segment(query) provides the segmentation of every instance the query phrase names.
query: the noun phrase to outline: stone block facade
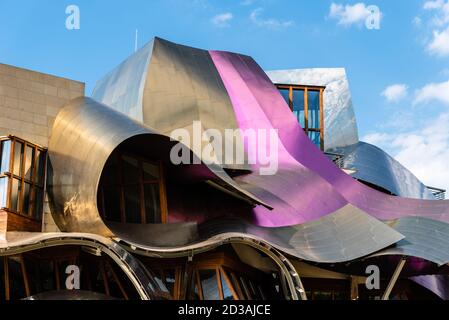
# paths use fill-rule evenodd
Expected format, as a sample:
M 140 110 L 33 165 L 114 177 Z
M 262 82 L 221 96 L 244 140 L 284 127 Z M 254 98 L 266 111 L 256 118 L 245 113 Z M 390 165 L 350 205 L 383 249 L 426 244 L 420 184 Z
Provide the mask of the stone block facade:
M 13 66 L 0 63 L 0 136 L 14 135 L 33 143 L 46 147 L 48 147 L 49 138 L 54 121 L 59 110 L 70 100 L 84 95 L 85 87 L 84 83 L 64 78 L 20 68 Z M 43 231 L 58 231 L 51 216 L 46 195 L 44 207 Z

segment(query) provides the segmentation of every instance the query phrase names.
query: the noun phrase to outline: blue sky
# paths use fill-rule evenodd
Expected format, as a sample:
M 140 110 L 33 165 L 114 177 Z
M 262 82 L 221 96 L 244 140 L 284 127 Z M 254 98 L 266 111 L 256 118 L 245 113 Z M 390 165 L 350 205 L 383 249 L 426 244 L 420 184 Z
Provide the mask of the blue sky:
M 251 55 L 265 70 L 318 67 L 345 67 L 348 74 L 361 137 L 386 149 L 428 184 L 449 188 L 449 54 L 449 0 L 375 0 L 371 1 L 307 0 L 135 0 L 122 1 L 88 0 L 27 0 L 0 0 L 0 62 L 37 70 L 86 82 L 89 96 L 96 80 L 134 52 L 135 29 L 139 29 L 139 47 L 156 36 L 180 43 L 203 48 L 234 51 Z M 368 30 L 364 24 L 367 5 L 377 5 L 382 13 L 380 30 Z M 66 17 L 65 8 L 71 4 L 78 5 L 81 15 L 81 30 L 66 30 L 65 25 Z

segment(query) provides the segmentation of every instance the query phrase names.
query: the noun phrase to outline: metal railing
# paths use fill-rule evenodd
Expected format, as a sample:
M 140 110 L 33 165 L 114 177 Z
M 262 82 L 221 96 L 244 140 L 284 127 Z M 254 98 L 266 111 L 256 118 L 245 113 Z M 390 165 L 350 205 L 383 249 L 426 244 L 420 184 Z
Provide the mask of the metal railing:
M 425 187 L 434 195 L 437 200 L 442 200 L 446 199 L 446 190 L 444 189 L 428 186 Z
M 329 158 L 341 169 L 343 169 L 343 164 L 344 154 L 341 154 L 329 152 L 325 152 L 325 155 Z

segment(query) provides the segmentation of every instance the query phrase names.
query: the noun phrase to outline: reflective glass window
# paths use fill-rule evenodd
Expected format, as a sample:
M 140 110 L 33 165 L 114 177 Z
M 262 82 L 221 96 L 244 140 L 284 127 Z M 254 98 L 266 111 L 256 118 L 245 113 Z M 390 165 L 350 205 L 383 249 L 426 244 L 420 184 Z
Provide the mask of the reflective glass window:
M 234 300 L 234 297 L 231 289 L 228 284 L 226 280 L 225 275 L 221 269 L 220 273 L 221 283 L 223 291 L 223 299 L 226 300 Z
M 11 146 L 11 141 L 9 140 L 5 140 L 1 142 L 1 160 L 0 171 L 1 173 L 10 172 L 10 166 Z
M 320 127 L 320 92 L 318 91 L 309 90 L 308 93 L 308 127 L 311 128 L 319 129 Z
M 123 176 L 123 180 L 125 184 L 132 183 L 138 183 L 140 180 L 138 161 L 137 159 L 127 156 L 122 156 L 123 172 L 122 170 Z
M 0 180 L 0 208 L 6 208 L 7 204 L 7 200 L 8 182 L 8 178 L 6 177 L 1 177 Z
M 31 190 L 31 184 L 27 183 L 25 183 L 25 187 L 24 191 L 23 200 L 22 210 L 21 210 L 23 214 L 28 215 L 29 210 L 30 206 Z
M 298 121 L 303 129 L 305 126 L 305 112 L 304 114 L 305 106 L 304 95 L 304 90 L 293 90 L 293 112 Z
M 34 218 L 39 220 L 42 218 L 43 200 L 44 194 L 42 189 L 40 188 L 36 188 L 35 186 L 34 190 L 35 200 L 34 198 L 33 216 Z
M 136 184 L 131 185 L 124 185 L 125 209 L 126 223 L 141 223 L 140 200 L 140 187 Z
M 167 269 L 169 270 L 164 270 L 165 280 L 165 284 L 171 295 L 174 296 L 175 280 L 175 270 L 173 269 Z
M 144 162 L 142 163 L 143 171 L 143 177 L 144 181 L 151 181 L 158 180 L 159 176 L 159 166 L 148 162 Z
M 104 212 L 105 216 L 108 221 L 117 222 L 121 222 L 121 212 L 120 201 L 121 197 L 120 190 L 119 186 L 115 185 L 107 186 L 103 187 L 103 197 L 107 197 L 104 201 Z
M 25 157 L 24 166 L 25 179 L 30 180 L 32 179 L 32 175 L 34 167 L 33 163 L 34 159 L 34 151 L 35 153 L 34 147 L 28 146 L 26 146 L 26 150 Z
M 13 178 L 12 181 L 11 195 L 10 204 L 10 209 L 17 212 L 19 211 L 19 197 L 21 190 L 21 181 L 17 179 Z
M 203 299 L 206 300 L 219 300 L 219 295 L 217 278 L 215 269 L 210 269 L 212 270 L 199 270 L 200 279 L 202 288 L 203 295 Z
M 45 159 L 46 153 L 39 150 L 38 149 L 36 156 L 36 163 L 37 173 L 37 177 L 36 181 L 39 186 L 43 186 L 43 184 L 45 176 L 44 168 L 45 164 Z
M 15 143 L 14 150 L 14 160 L 13 165 L 14 163 L 13 173 L 18 176 L 21 176 L 22 168 L 23 148 L 23 144 L 20 142 L 16 141 Z
M 146 223 L 161 223 L 160 201 L 159 184 L 145 184 L 144 187 L 145 203 L 145 207 Z

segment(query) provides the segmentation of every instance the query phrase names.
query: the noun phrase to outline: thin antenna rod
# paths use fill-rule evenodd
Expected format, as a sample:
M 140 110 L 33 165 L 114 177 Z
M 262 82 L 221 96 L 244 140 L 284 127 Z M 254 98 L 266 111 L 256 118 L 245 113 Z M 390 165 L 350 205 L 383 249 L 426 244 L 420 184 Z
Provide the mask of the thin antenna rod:
M 138 29 L 136 29 L 135 36 L 135 52 L 137 51 L 138 43 Z

